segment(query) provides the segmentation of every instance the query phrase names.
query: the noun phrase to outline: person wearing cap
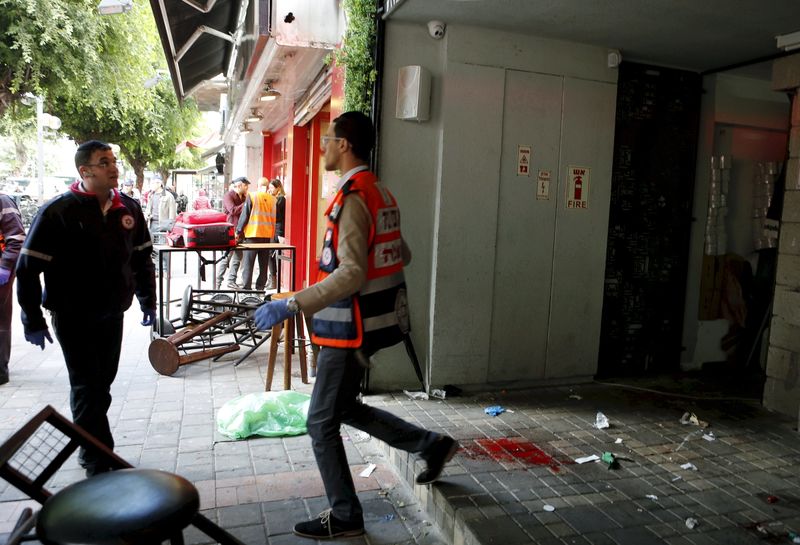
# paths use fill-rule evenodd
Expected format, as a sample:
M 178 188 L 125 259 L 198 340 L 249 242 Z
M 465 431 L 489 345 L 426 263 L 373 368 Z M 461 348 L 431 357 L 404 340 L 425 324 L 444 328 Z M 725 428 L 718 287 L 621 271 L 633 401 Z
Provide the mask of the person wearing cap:
M 265 176 L 259 179 L 258 192 L 248 194 L 239 221 L 237 229 L 237 241 L 243 241 L 247 243 L 268 243 L 274 241 L 277 206 L 277 199 L 268 192 L 269 181 Z M 253 271 L 256 259 L 258 259 L 259 273 L 255 283 L 255 290 L 262 291 L 267 287 L 268 273 L 268 265 L 270 250 L 266 249 L 258 250 L 245 250 L 242 259 L 242 285 L 245 290 L 251 290 Z
M 140 193 L 132 180 L 126 180 L 123 184 L 121 191 L 121 193 L 125 194 L 132 198 L 138 202 L 140 201 Z
M 151 258 L 152 242 L 140 205 L 117 190 L 119 170 L 113 150 L 108 144 L 92 140 L 79 145 L 74 160 L 82 181 L 73 183 L 69 190 L 53 199 L 41 208 L 23 245 L 17 265 L 17 293 L 26 340 L 44 350 L 47 341 L 53 342 L 41 307 L 50 311 L 53 329 L 61 347 L 70 382 L 70 404 L 73 421 L 112 450 L 114 441 L 107 415 L 111 402 L 111 386 L 117 374 L 122 346 L 124 315 L 136 296 L 143 315 L 142 326 L 152 326 L 155 320 L 156 302 L 154 264 Z M 92 453 L 81 449 L 79 462 L 89 476 L 110 470 L 107 463 Z M 44 278 L 44 290 L 40 280 L 42 274 Z
M 246 197 L 250 183 L 246 177 L 239 177 L 232 182 L 230 190 L 223 195 L 223 210 L 227 216 L 227 221 L 235 227 L 238 225 L 240 216 L 244 207 Z M 226 259 L 221 263 L 216 280 L 216 289 L 220 289 L 224 280 L 226 271 L 229 271 L 227 283 L 226 287 L 230 289 L 238 289 L 239 287 L 236 283 L 238 271 L 242 258 L 242 250 L 232 250 L 228 254 Z

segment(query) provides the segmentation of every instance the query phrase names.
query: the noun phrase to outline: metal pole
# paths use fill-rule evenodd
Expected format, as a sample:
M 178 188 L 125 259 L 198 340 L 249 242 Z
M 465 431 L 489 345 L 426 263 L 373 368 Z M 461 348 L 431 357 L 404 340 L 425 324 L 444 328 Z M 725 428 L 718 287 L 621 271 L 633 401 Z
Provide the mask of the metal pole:
M 37 136 L 37 167 L 38 189 L 38 204 L 41 206 L 44 202 L 44 157 L 43 134 L 43 97 L 36 95 L 36 104 Z

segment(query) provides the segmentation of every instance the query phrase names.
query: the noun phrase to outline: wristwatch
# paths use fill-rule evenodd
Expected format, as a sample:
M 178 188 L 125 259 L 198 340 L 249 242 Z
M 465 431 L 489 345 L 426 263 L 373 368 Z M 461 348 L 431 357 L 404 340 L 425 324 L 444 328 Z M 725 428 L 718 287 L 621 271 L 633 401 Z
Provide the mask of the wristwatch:
M 297 314 L 300 310 L 299 304 L 296 300 L 295 296 L 291 296 L 287 301 L 287 309 L 292 315 Z

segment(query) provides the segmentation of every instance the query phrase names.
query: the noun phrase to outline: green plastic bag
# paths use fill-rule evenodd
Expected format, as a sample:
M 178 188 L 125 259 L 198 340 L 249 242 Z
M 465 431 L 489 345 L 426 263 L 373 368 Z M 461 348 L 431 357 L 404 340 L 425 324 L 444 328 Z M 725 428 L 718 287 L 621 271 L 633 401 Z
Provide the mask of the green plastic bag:
M 243 439 L 254 435 L 272 437 L 299 435 L 307 432 L 306 422 L 310 400 L 310 395 L 288 390 L 277 392 L 261 392 L 244 395 L 226 402 L 217 412 L 217 427 L 219 432 L 228 437 L 235 439 Z

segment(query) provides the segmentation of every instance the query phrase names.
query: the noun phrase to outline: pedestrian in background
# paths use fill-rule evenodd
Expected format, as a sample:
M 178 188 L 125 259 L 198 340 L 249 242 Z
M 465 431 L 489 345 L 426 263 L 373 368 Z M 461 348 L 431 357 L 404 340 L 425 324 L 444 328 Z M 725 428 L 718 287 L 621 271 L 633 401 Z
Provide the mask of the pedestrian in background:
M 111 449 L 115 446 L 107 415 L 111 400 L 110 388 L 117 372 L 121 349 L 124 312 L 130 307 L 135 293 L 144 316 L 141 325 L 150 326 L 154 323 L 156 303 L 154 268 L 151 258 L 152 244 L 141 208 L 137 202 L 117 191 L 119 170 L 110 145 L 97 141 L 88 141 L 79 146 L 75 155 L 75 163 L 81 177 L 69 190 L 50 201 L 40 210 L 24 243 L 17 266 L 17 290 L 26 341 L 44 349 L 46 340 L 53 343 L 41 307 L 51 312 L 53 328 L 62 350 L 70 381 L 70 405 L 74 422 Z M 82 449 L 78 459 L 88 476 L 110 470 L 100 460 Z M 40 274 L 44 274 L 44 291 L 40 282 Z
M 276 212 L 276 199 L 268 191 L 269 180 L 263 176 L 259 181 L 257 192 L 248 194 L 239 221 L 237 229 L 237 241 L 242 241 L 246 243 L 272 243 L 275 232 Z M 245 250 L 242 259 L 242 285 L 245 290 L 251 289 L 254 266 L 257 258 L 259 270 L 255 285 L 255 290 L 262 291 L 267 287 L 269 252 L 268 248 L 257 250 Z M 274 288 L 274 279 L 270 279 L 269 288 Z
M 240 177 L 235 179 L 231 185 L 231 189 L 223 195 L 223 210 L 226 214 L 228 223 L 231 223 L 234 227 L 238 226 L 240 216 L 244 207 L 250 183 L 246 177 Z M 222 262 L 216 279 L 216 288 L 220 289 L 225 276 L 226 270 L 229 270 L 228 278 L 226 287 L 230 289 L 238 289 L 239 287 L 236 283 L 238 271 L 242 258 L 242 250 L 230 250 L 226 259 Z
M 151 192 L 144 210 L 145 217 L 149 222 L 149 226 L 151 233 L 157 233 L 169 230 L 169 223 L 177 216 L 177 207 L 175 199 L 170 192 L 165 190 L 162 181 L 156 178 L 151 183 Z
M 285 221 L 285 211 L 286 203 L 285 192 L 282 183 L 279 179 L 274 179 L 270 182 L 269 191 L 276 199 L 276 215 L 275 234 L 274 241 L 282 243 L 285 241 L 284 227 Z M 275 283 L 277 268 L 277 255 L 278 251 L 275 250 L 270 253 L 270 259 L 268 264 L 270 277 L 273 280 L 268 280 L 268 285 L 275 288 Z
M 410 253 L 401 236 L 399 211 L 395 199 L 368 168 L 368 158 L 374 142 L 374 129 L 369 118 L 360 112 L 346 112 L 334 120 L 322 140 L 326 170 L 343 172 L 334 198 L 326 212 L 327 224 L 320 261 L 318 282 L 289 298 L 266 303 L 256 310 L 254 320 L 259 329 L 266 330 L 302 310 L 306 315 L 313 314 L 313 341 L 321 347 L 317 365 L 317 374 L 307 415 L 307 427 L 330 507 L 313 520 L 295 524 L 295 535 L 317 539 L 357 536 L 364 533 L 363 510 L 357 496 L 340 431 L 342 422 L 363 431 L 398 449 L 418 454 L 428 465 L 416 478 L 418 485 L 434 482 L 459 446 L 454 439 L 413 425 L 386 411 L 368 406 L 359 400 L 359 389 L 369 357 L 379 350 L 402 341 L 409 331 L 407 302 L 403 267 L 410 259 Z
M 208 198 L 204 189 L 200 189 L 197 196 L 194 201 L 192 206 L 194 210 L 198 210 L 211 209 L 210 202 Z
M 20 211 L 12 198 L 4 194 L 0 194 L 0 385 L 4 384 L 9 382 L 9 363 L 11 351 L 12 318 L 13 298 L 13 287 L 15 276 L 15 270 L 20 251 L 25 238 L 25 234 Z

